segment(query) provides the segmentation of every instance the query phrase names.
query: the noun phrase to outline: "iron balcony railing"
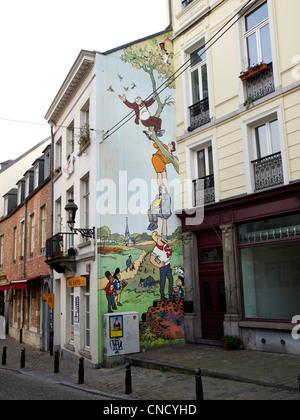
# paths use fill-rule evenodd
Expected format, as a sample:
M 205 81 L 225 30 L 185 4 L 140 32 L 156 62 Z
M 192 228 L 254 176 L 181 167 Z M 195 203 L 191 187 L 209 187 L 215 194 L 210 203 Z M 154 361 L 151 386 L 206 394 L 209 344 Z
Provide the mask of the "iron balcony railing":
M 215 189 L 214 176 L 213 174 L 211 175 L 197 179 L 193 181 L 194 187 L 194 206 L 197 207 L 203 205 L 203 204 L 207 204 L 215 202 Z
M 281 152 L 279 152 L 274 154 L 261 158 L 251 162 L 253 166 L 254 177 L 255 185 L 255 191 L 260 190 L 283 184 L 284 183 L 284 179 L 282 161 Z
M 76 252 L 74 248 L 74 237 L 75 233 L 65 232 L 61 232 L 46 240 L 46 259 L 51 259 L 57 257 L 75 256 Z
M 210 122 L 209 102 L 209 98 L 206 98 L 189 107 L 190 113 L 190 126 L 187 131 L 192 131 L 197 128 L 209 122 Z
M 247 97 L 251 98 L 255 101 L 275 91 L 275 88 L 273 72 L 273 67 L 272 63 L 269 63 L 267 69 L 245 80 L 246 85 Z

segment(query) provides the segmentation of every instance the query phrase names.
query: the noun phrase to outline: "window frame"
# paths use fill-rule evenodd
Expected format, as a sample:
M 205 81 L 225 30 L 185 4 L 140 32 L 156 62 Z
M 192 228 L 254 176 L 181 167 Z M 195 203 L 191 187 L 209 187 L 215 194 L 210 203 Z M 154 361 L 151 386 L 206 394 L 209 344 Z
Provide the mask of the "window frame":
M 267 122 L 270 122 L 277 118 L 278 121 L 279 137 L 284 179 L 284 185 L 289 184 L 289 176 L 285 143 L 284 127 L 282 115 L 282 110 L 281 106 L 277 106 L 262 113 L 246 120 L 242 121 L 242 132 L 245 166 L 246 184 L 247 194 L 251 194 L 255 193 L 255 186 L 252 162 L 257 159 L 257 151 L 255 135 L 255 128 Z
M 189 64 L 188 71 L 183 72 L 182 77 L 183 98 L 184 120 L 184 124 L 186 131 L 190 125 L 190 111 L 189 107 L 193 105 L 192 95 L 191 76 L 190 70 L 191 70 L 189 61 L 193 52 L 194 52 L 202 46 L 206 45 L 208 39 L 208 35 L 207 31 L 200 35 L 194 40 L 188 44 L 183 47 L 181 51 L 181 64 L 186 66 L 188 62 Z M 209 103 L 209 114 L 210 120 L 213 116 L 213 107 L 212 86 L 210 74 L 210 56 L 209 49 L 206 53 L 206 62 L 207 78 L 208 96 L 207 96 Z
M 250 12 L 245 15 L 243 20 L 244 28 L 244 50 L 247 55 L 246 60 L 247 58 L 247 67 L 251 67 L 255 65 L 259 64 L 263 62 L 262 54 L 261 33 L 261 29 L 269 24 L 269 32 L 270 30 L 270 17 L 268 1 L 267 0 L 261 2 L 258 6 L 254 7 Z M 246 22 L 246 18 L 265 3 L 267 4 L 268 10 L 268 17 L 263 20 L 253 27 L 247 31 Z M 258 61 L 257 63 L 250 63 L 250 60 L 248 47 L 248 43 L 247 41 L 250 36 L 256 33 L 256 49 Z M 271 32 L 270 37 L 271 39 Z M 268 64 L 270 63 L 265 63 Z
M 216 155 L 216 148 L 215 139 L 214 135 L 212 135 L 197 141 L 191 144 L 186 147 L 186 159 L 187 175 L 187 179 L 191 181 L 191 185 L 188 189 L 187 194 L 188 208 L 194 208 L 194 199 L 193 180 L 198 180 L 198 160 L 197 153 L 203 149 L 206 149 L 208 153 L 208 148 L 211 147 L 212 149 L 212 158 L 213 172 L 205 176 L 214 175 L 215 203 L 219 201 L 218 180 L 218 173 L 216 170 L 217 166 Z

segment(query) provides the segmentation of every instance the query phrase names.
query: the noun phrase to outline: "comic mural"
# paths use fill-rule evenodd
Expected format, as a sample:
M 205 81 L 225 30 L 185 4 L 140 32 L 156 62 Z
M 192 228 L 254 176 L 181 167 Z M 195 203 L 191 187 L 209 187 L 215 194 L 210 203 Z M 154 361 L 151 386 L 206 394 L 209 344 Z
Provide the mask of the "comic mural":
M 140 340 L 141 348 L 171 344 L 184 339 L 183 303 L 185 294 L 180 221 L 175 212 L 179 207 L 179 159 L 176 141 L 175 94 L 175 84 L 171 77 L 174 72 L 171 33 L 167 33 L 128 46 L 111 53 L 102 60 L 100 66 L 103 73 L 103 90 L 106 94 L 104 130 L 100 146 L 99 167 L 99 210 L 101 214 L 98 232 L 98 289 L 100 314 L 133 311 L 138 312 L 140 317 Z

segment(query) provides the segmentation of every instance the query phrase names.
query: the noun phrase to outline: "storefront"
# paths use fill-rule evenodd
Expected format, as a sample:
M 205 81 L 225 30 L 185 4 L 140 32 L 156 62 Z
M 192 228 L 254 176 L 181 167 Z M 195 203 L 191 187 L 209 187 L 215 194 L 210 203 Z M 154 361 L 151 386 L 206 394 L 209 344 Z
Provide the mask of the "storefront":
M 193 312 L 186 314 L 187 330 L 187 340 L 191 342 L 200 342 L 206 339 L 219 340 L 222 334 L 239 335 L 242 339 L 245 347 L 260 350 L 300 354 L 300 350 L 296 340 L 292 338 L 292 318 L 300 313 L 300 240 L 299 183 L 293 185 L 206 206 L 203 224 L 193 226 L 190 222 L 186 223 L 188 214 L 182 216 L 185 272 L 189 282 L 187 300 L 193 301 Z

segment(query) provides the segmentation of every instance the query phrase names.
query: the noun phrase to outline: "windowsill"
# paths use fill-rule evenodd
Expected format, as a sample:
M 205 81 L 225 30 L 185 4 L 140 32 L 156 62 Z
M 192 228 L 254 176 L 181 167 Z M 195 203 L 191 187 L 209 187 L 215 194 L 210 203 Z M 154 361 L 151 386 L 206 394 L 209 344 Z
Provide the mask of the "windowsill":
M 270 321 L 272 322 L 260 321 L 262 322 L 256 321 L 240 321 L 239 323 L 239 327 L 242 328 L 260 329 L 271 330 L 269 329 L 276 330 L 281 330 L 290 331 L 293 329 L 294 325 L 291 323 L 278 322 Z

